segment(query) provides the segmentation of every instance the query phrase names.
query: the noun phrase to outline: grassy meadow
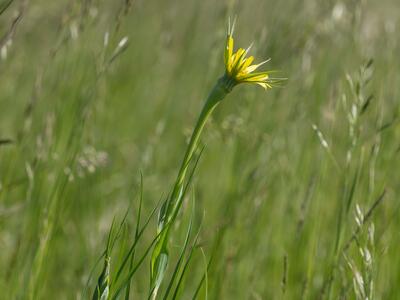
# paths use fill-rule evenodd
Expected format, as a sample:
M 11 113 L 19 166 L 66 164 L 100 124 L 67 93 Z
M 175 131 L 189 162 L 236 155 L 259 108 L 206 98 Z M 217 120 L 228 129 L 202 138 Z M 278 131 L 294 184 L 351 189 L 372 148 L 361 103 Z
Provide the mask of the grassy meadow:
M 188 1 L 100 0 L 0 0 L 0 299 L 394 299 L 400 299 L 400 124 L 399 120 L 400 74 L 400 5 L 397 0 L 287 1 L 255 0 Z M 157 295 L 151 283 L 150 264 L 157 235 L 158 215 L 170 193 L 197 117 L 211 88 L 224 72 L 223 54 L 229 18 L 236 17 L 235 47 L 246 47 L 254 42 L 251 52 L 258 62 L 272 58 L 262 69 L 279 71 L 279 75 L 288 78 L 283 85 L 267 90 L 248 84 L 240 84 L 221 102 L 207 122 L 195 154 L 198 164 L 191 162 L 192 177 L 186 178 L 187 188 L 178 214 L 170 228 L 168 242 L 168 263 Z

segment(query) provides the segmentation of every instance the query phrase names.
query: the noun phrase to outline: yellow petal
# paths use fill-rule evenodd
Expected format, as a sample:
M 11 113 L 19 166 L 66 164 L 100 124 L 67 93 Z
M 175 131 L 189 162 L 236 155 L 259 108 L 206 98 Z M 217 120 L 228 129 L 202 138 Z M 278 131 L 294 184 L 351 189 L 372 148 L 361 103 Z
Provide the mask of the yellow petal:
M 240 72 L 245 74 L 249 73 L 247 71 L 247 69 L 251 64 L 254 60 L 254 57 L 252 56 L 249 57 L 243 60 L 243 62 L 241 66 L 240 67 L 241 72 L 240 70 Z
M 264 82 L 268 80 L 268 76 L 266 75 L 260 75 L 252 77 L 244 76 L 240 76 L 236 79 L 242 82 L 256 83 L 257 82 Z
M 249 66 L 246 70 L 247 73 L 250 73 L 254 71 L 261 66 L 270 61 L 270 59 L 269 59 L 267 60 L 266 60 L 256 65 Z
M 239 61 L 241 57 L 245 52 L 246 51 L 242 48 L 239 48 L 237 52 L 235 54 L 235 60 L 234 60 L 232 65 L 234 66 L 237 65 L 237 64 Z
M 253 73 L 242 75 L 242 79 L 247 80 L 256 81 L 261 80 L 265 80 L 269 78 L 269 76 L 268 72 L 255 72 L 257 73 Z
M 234 43 L 233 39 L 229 34 L 227 37 L 226 47 L 224 52 L 225 64 L 226 70 L 230 72 L 230 70 L 228 70 L 230 68 L 229 63 L 231 59 L 233 51 L 233 47 Z
M 245 50 L 242 48 L 240 48 L 234 55 L 234 59 L 232 62 L 232 72 L 235 74 L 239 73 L 240 69 L 239 67 L 243 60 L 245 55 Z
M 270 85 L 264 82 L 257 82 L 256 84 L 260 85 L 262 87 L 266 90 L 269 88 L 272 88 Z

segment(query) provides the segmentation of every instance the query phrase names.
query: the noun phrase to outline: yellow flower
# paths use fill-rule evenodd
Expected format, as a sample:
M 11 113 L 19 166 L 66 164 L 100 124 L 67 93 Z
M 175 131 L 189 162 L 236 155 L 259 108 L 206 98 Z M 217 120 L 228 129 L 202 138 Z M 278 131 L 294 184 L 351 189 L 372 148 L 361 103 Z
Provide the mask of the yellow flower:
M 259 85 L 266 89 L 272 88 L 273 84 L 277 83 L 282 80 L 275 78 L 270 78 L 270 71 L 254 72 L 256 70 L 261 66 L 268 62 L 270 59 L 264 61 L 258 64 L 252 64 L 254 60 L 253 56 L 246 57 L 251 47 L 246 49 L 240 48 L 234 53 L 234 41 L 232 36 L 234 29 L 234 23 L 231 28 L 229 25 L 224 55 L 225 71 L 225 76 L 231 80 L 232 80 L 235 85 L 241 83 L 254 83 Z

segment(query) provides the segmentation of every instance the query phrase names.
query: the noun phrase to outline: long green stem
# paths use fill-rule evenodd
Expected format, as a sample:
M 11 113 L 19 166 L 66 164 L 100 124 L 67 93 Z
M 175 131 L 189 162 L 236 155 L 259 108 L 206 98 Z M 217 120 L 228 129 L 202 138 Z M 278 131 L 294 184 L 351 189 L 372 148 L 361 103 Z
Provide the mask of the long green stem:
M 196 149 L 198 145 L 199 140 L 204 127 L 209 117 L 217 106 L 221 100 L 223 100 L 228 93 L 229 93 L 231 88 L 229 86 L 230 82 L 224 77 L 223 77 L 217 81 L 217 82 L 210 93 L 203 107 L 193 131 L 183 160 L 177 177 L 171 197 L 172 200 L 179 198 L 179 193 L 184 181 L 189 164 Z
M 231 90 L 235 83 L 227 77 L 223 75 L 217 82 L 211 91 L 202 109 L 192 134 L 188 145 L 180 168 L 172 191 L 165 205 L 160 214 L 158 228 L 158 232 L 163 231 L 158 240 L 154 248 L 151 261 L 151 299 L 155 299 L 167 265 L 168 259 L 168 250 L 167 250 L 170 225 L 173 223 L 180 209 L 183 199 L 182 191 L 183 193 L 185 179 L 189 165 L 192 159 L 199 142 L 200 137 L 204 127 L 209 117 L 217 106 Z

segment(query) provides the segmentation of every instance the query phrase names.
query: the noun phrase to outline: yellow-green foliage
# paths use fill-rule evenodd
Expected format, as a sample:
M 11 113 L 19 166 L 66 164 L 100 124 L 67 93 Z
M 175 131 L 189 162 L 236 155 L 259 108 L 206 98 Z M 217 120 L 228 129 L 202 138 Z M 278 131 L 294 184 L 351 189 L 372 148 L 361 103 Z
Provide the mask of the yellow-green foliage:
M 287 1 L 253 0 L 177 1 L 0 0 L 0 299 L 89 299 L 107 295 L 112 299 L 147 299 L 150 293 L 150 262 L 152 246 L 157 242 L 157 215 L 175 182 L 187 143 L 208 92 L 225 71 L 224 56 L 227 20 L 236 16 L 235 45 L 254 44 L 249 54 L 261 59 L 271 58 L 266 70 L 280 70 L 282 76 L 289 78 L 283 87 L 265 90 L 242 83 L 213 111 L 200 140 L 201 155 L 195 174 L 191 177 L 192 164 L 187 175 L 191 180 L 169 237 L 167 269 L 158 293 L 158 299 L 192 299 L 194 294 L 202 299 L 249 299 L 326 299 L 374 297 L 380 299 L 398 299 L 400 227 L 398 197 L 400 192 L 399 59 L 400 10 L 397 0 Z

